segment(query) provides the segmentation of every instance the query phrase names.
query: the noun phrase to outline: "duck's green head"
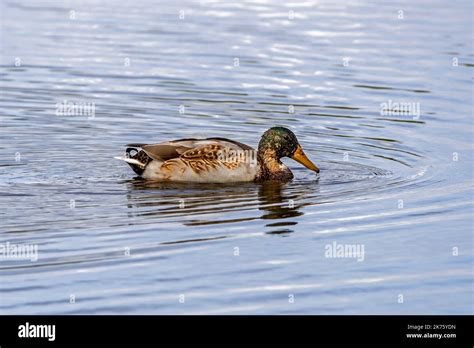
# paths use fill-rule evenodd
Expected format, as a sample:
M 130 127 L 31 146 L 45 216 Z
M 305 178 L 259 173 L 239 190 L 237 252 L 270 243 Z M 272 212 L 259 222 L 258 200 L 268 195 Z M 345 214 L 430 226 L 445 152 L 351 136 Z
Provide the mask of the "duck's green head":
M 319 168 L 307 158 L 294 133 L 285 127 L 272 127 L 263 134 L 259 143 L 258 149 L 259 153 L 272 153 L 278 160 L 283 157 L 289 157 L 302 164 L 309 169 L 319 173 Z

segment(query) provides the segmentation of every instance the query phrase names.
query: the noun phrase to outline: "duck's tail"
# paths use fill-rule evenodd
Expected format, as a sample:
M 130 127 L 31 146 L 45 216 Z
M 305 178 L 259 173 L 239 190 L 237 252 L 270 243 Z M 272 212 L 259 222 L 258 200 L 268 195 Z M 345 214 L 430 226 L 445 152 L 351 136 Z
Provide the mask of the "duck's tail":
M 115 158 L 127 162 L 133 170 L 137 175 L 142 175 L 142 174 L 146 167 L 152 160 L 144 151 L 139 148 L 143 145 L 141 144 L 133 144 L 127 146 L 125 157 L 113 157 Z

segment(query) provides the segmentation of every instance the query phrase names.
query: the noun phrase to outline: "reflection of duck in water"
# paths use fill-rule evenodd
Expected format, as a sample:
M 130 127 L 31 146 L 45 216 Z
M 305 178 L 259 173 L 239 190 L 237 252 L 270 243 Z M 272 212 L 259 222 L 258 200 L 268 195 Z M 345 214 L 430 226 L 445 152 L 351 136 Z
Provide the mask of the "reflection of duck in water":
M 127 157 L 120 158 L 128 163 L 137 174 L 144 178 L 160 181 L 214 183 L 261 181 L 273 180 L 282 181 L 292 180 L 293 175 L 289 168 L 280 161 L 281 157 L 290 157 L 311 170 L 319 173 L 319 168 L 307 158 L 295 135 L 289 129 L 281 127 L 273 127 L 266 131 L 259 142 L 258 151 L 247 145 L 231 140 L 223 138 L 191 139 L 184 139 L 154 144 L 129 144 L 126 151 Z
M 266 212 L 259 218 L 266 220 L 278 220 L 275 222 L 270 222 L 265 226 L 272 229 L 266 233 L 268 234 L 286 234 L 294 231 L 288 227 L 297 225 L 296 219 L 292 219 L 303 215 L 304 213 L 298 209 L 300 207 L 295 202 L 282 194 L 283 183 L 279 182 L 271 181 L 269 182 L 262 183 L 259 189 L 259 195 L 261 204 L 259 209 Z
M 266 181 L 256 185 L 252 183 L 226 184 L 194 184 L 140 180 L 127 181 L 129 209 L 134 209 L 129 212 L 131 216 L 156 216 L 161 218 L 176 217 L 186 226 L 209 226 L 262 221 L 265 226 L 265 232 L 269 234 L 285 234 L 293 232 L 292 227 L 298 223 L 299 219 L 304 213 L 302 209 L 307 203 L 303 203 L 309 195 L 314 194 L 319 188 L 317 181 L 284 183 L 276 181 Z M 242 211 L 250 212 L 260 211 L 262 214 L 241 214 Z

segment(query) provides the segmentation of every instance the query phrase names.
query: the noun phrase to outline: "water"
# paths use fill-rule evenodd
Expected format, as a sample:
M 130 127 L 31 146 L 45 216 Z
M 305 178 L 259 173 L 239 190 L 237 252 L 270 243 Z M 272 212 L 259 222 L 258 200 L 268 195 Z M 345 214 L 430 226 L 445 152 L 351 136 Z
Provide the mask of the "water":
M 155 3 L 151 1 L 4 1 L 1 5 L 1 62 L 0 243 L 38 245 L 38 261 L 5 258 L 0 261 L 1 292 L 0 309 L 2 314 L 76 314 L 99 313 L 142 314 L 202 313 L 209 314 L 472 314 L 473 224 L 472 52 L 472 2 L 464 1 L 446 3 L 426 1 L 389 3 L 328 1 L 287 2 L 251 1 L 232 4 L 217 0 Z M 294 182 L 283 184 L 191 185 L 149 183 L 136 179 L 127 165 L 112 158 L 122 154 L 125 143 L 154 142 L 186 137 L 224 136 L 255 146 L 264 130 L 277 124 L 293 129 L 309 157 L 322 169 L 319 177 L 292 161 L 285 160 L 295 174 Z M 95 114 L 56 115 L 57 104 L 66 101 L 80 105 L 94 102 Z M 330 258 L 325 252 L 335 244 L 363 247 L 363 257 Z M 409 114 L 396 113 L 396 102 L 413 103 Z

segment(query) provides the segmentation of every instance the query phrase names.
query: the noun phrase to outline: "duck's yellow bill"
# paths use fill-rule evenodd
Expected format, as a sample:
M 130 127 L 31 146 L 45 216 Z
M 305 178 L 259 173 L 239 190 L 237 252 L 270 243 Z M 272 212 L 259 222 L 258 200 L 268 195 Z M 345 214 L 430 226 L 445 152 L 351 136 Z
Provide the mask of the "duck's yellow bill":
M 296 150 L 292 157 L 291 158 L 300 163 L 309 169 L 314 171 L 318 173 L 320 171 L 318 167 L 308 159 L 300 145 L 298 145 Z

